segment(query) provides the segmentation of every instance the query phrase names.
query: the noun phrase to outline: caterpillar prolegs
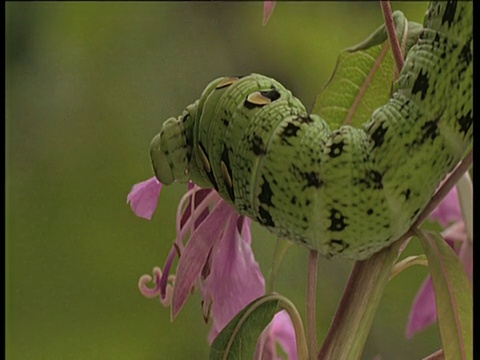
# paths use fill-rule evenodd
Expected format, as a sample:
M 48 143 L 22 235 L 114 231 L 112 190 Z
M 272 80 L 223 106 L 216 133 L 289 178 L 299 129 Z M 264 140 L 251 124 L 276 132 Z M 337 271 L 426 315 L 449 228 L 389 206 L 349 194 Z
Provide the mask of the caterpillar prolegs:
M 301 102 L 278 82 L 265 76 L 254 74 L 242 77 L 221 77 L 211 82 L 197 101 L 187 107 L 180 117 L 167 119 L 159 133 L 151 142 L 150 152 L 155 175 L 164 184 L 190 180 L 205 188 L 213 188 L 240 213 L 251 217 L 278 235 L 302 244 L 329 257 L 339 256 L 352 259 L 364 259 L 390 244 L 406 232 L 426 205 L 441 181 L 472 145 L 473 127 L 472 89 L 473 81 L 472 2 L 431 2 L 424 20 L 424 28 L 417 43 L 409 52 L 390 101 L 372 113 L 371 119 L 359 128 L 346 125 L 333 129 L 319 115 L 309 114 Z

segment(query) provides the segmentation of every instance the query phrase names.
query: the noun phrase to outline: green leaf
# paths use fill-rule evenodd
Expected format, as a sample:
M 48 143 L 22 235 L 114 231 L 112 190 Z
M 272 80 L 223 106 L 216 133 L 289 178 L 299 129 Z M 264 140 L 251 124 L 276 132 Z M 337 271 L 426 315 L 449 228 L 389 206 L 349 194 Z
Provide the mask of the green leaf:
M 344 124 L 350 124 L 357 127 L 366 122 L 374 110 L 388 102 L 393 86 L 395 65 L 384 24 L 364 41 L 357 45 L 343 51 L 339 56 L 333 75 L 317 98 L 312 112 L 325 119 L 329 123 L 332 130 L 337 128 Z M 393 15 L 397 31 L 397 36 L 405 55 L 417 40 L 422 28 L 420 24 L 413 22 L 408 22 L 402 12 L 396 10 Z
M 274 294 L 265 296 L 257 299 L 248 305 L 238 314 L 229 323 L 220 333 L 213 342 L 210 353 L 210 359 L 253 359 L 259 336 L 263 330 L 272 320 L 274 316 L 280 309 L 281 300 L 279 295 Z
M 473 359 L 473 307 L 472 290 L 464 269 L 457 256 L 452 249 L 439 234 L 425 231 L 416 230 L 427 257 L 434 288 L 437 308 L 438 324 L 442 341 L 444 354 L 446 359 Z

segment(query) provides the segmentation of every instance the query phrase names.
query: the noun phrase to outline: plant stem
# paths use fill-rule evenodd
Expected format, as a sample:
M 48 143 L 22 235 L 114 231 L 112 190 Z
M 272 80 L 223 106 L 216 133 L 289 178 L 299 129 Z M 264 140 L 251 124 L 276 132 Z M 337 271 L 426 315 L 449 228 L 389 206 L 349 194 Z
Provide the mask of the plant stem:
M 283 259 L 286 252 L 293 244 L 293 243 L 285 239 L 277 238 L 273 259 L 272 266 L 270 270 L 269 279 L 267 285 L 267 294 L 274 292 L 275 288 L 275 283 L 277 274 Z
M 309 256 L 309 260 L 307 284 L 307 299 L 306 310 L 307 314 L 306 325 L 306 334 L 308 347 L 309 351 L 309 355 L 310 359 L 315 359 L 318 349 L 316 326 L 316 293 L 317 283 L 318 261 L 318 252 L 314 250 L 311 250 Z
M 388 0 L 381 0 L 380 4 L 384 18 L 385 24 L 387 31 L 389 40 L 392 50 L 393 57 L 396 65 L 396 68 L 398 75 L 402 69 L 404 65 L 404 60 L 400 44 L 396 35 L 396 30 L 390 3 Z
M 382 295 L 387 284 L 394 264 L 398 256 L 398 252 L 402 242 L 397 241 L 387 248 L 382 250 L 366 260 L 356 262 L 354 266 L 326 338 L 318 355 L 318 360 L 334 360 L 338 359 L 355 360 L 360 358 Z

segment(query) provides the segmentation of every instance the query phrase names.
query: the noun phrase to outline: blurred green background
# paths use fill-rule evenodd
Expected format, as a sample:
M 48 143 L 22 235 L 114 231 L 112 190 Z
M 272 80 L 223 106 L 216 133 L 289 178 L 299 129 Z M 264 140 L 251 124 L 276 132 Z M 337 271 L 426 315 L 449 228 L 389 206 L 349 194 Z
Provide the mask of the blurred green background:
M 148 154 L 148 144 L 166 118 L 180 114 L 184 107 L 198 98 L 205 85 L 216 76 L 260 72 L 278 79 L 309 107 L 331 74 L 339 51 L 362 40 L 383 22 L 378 2 L 332 3 L 326 2 L 278 3 L 268 26 L 262 27 L 262 2 L 33 3 L 6 3 L 6 350 L 8 359 L 203 359 L 208 357 L 207 336 L 210 326 L 203 323 L 198 292 L 192 297 L 173 324 L 168 312 L 157 300 L 143 298 L 137 288 L 137 279 L 156 265 L 162 266 L 174 237 L 175 209 L 185 187 L 178 185 L 164 189 L 156 214 L 150 222 L 137 218 L 126 204 L 126 197 L 133 184 L 152 176 Z M 441 347 L 437 328 L 433 327 L 407 341 L 404 335 L 410 305 L 427 272 L 425 268 L 412 268 L 389 283 L 365 350 L 363 359 L 417 359 Z M 324 338 L 353 262 L 321 259 L 318 280 L 318 328 L 320 340 Z M 279 275 L 277 290 L 294 301 L 304 316 L 308 251 L 296 247 L 287 254 Z M 264 273 L 268 273 L 275 240 L 268 232 L 253 225 L 254 251 Z M 427 3 L 393 2 L 393 8 L 403 10 L 409 19 L 421 22 Z M 419 244 L 411 242 L 406 253 L 420 253 Z

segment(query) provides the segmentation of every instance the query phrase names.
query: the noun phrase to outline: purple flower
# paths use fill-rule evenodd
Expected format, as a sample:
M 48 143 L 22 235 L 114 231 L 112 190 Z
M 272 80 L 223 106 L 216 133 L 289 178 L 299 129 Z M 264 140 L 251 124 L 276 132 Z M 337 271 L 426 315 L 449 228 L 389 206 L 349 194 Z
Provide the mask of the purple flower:
M 255 359 L 270 360 L 281 360 L 282 358 L 277 355 L 277 343 L 279 343 L 283 350 L 287 355 L 289 360 L 298 360 L 297 352 L 296 339 L 294 328 L 291 320 L 288 314 L 284 309 L 274 316 L 272 321 L 262 333 L 258 342 L 255 357 Z
M 465 225 L 462 219 L 456 188 L 455 186 L 432 213 L 430 219 L 439 221 L 441 225 L 446 227 L 450 223 L 455 222 L 441 234 L 459 257 L 463 265 L 469 280 L 472 281 L 473 263 L 473 247 L 472 243 L 468 238 L 465 229 Z M 407 326 L 406 333 L 407 338 L 411 338 L 417 333 L 423 330 L 437 321 L 437 314 L 434 290 L 431 276 L 428 276 L 425 280 L 415 298 L 411 309 Z
M 162 271 L 158 266 L 153 269 L 153 277 L 149 275 L 142 276 L 139 281 L 140 291 L 147 297 L 159 296 L 161 303 L 172 308 L 172 320 L 177 316 L 194 288 L 200 288 L 203 299 L 203 310 L 205 319 L 213 318 L 213 325 L 210 337 L 210 342 L 234 316 L 249 303 L 265 293 L 264 279 L 251 249 L 250 220 L 240 215 L 214 191 L 189 184 L 189 189 L 178 205 L 176 226 L 177 235 Z M 128 197 L 134 212 L 139 216 L 150 218 L 155 209 L 160 190 L 154 187 L 154 181 L 151 179 L 134 186 Z M 169 275 L 173 262 L 178 255 L 179 259 L 176 275 Z M 154 287 L 150 288 L 146 285 L 153 280 Z

